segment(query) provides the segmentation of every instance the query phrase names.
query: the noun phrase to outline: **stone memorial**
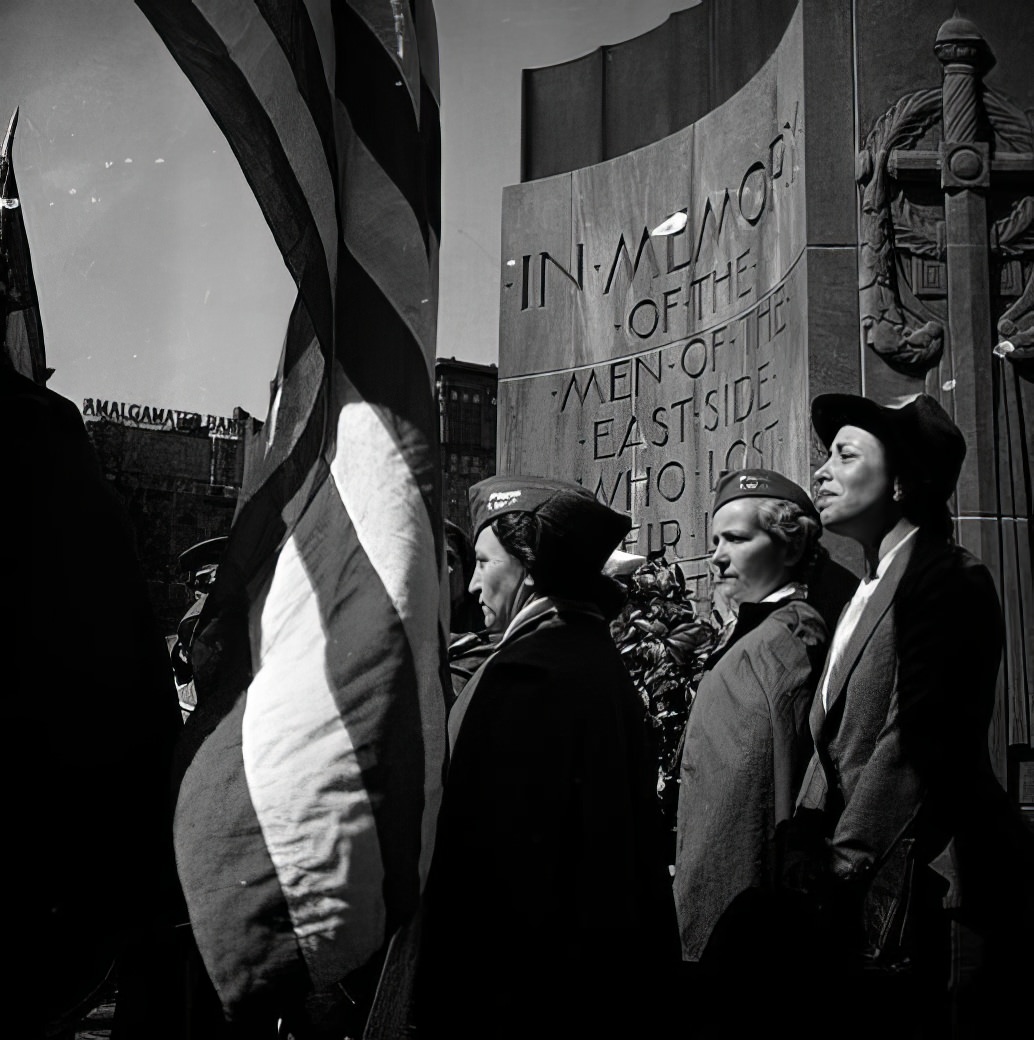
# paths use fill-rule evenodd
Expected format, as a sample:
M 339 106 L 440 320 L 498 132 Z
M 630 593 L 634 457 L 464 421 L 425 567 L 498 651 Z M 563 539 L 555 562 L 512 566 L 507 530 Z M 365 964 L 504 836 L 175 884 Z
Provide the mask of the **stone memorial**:
M 706 599 L 712 489 L 722 472 L 746 466 L 771 466 L 806 486 L 822 455 L 807 418 L 812 397 L 830 391 L 863 393 L 885 402 L 925 390 L 938 398 L 967 435 L 969 453 L 954 505 L 958 537 L 992 568 L 1006 611 L 1009 638 L 990 743 L 1000 778 L 1019 791 L 1029 770 L 1034 631 L 1031 434 L 1034 411 L 1034 83 L 1027 69 L 1034 31 L 1027 0 L 993 0 L 966 17 L 928 0 L 704 1 L 643 36 L 559 66 L 524 73 L 523 183 L 504 190 L 499 373 L 499 471 L 548 473 L 578 481 L 634 522 L 625 548 L 678 560 Z M 857 571 L 859 564 L 846 543 L 827 535 L 836 556 Z

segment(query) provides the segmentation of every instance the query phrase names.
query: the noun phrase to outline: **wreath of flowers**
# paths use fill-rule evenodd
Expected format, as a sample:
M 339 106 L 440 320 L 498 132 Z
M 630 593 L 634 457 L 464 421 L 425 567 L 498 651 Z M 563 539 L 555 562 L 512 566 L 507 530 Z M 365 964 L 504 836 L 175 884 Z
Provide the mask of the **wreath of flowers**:
M 657 792 L 666 831 L 674 832 L 682 738 L 699 677 L 719 634 L 711 620 L 700 615 L 687 593 L 685 577 L 679 565 L 660 556 L 648 560 L 623 581 L 628 590 L 628 600 L 609 628 L 648 715 L 657 763 Z

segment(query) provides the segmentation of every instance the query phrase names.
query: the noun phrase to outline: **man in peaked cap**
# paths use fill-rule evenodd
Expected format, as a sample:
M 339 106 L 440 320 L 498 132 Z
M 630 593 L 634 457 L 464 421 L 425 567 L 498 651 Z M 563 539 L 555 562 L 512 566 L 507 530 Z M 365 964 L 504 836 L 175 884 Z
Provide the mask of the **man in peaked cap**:
M 194 601 L 178 623 L 176 638 L 171 651 L 173 669 L 182 715 L 184 722 L 195 709 L 197 703 L 190 652 L 194 632 L 210 590 L 214 584 L 219 564 L 225 551 L 228 536 L 219 536 L 194 544 L 180 554 L 178 560 L 180 570 L 185 574 L 187 587 L 194 593 Z
M 429 1035 L 462 1038 L 658 1035 L 658 1001 L 643 994 L 672 992 L 666 973 L 678 964 L 677 936 L 658 817 L 644 712 L 609 632 L 606 615 L 620 589 L 599 573 L 631 524 L 578 485 L 541 477 L 493 477 L 472 487 L 470 497 L 477 562 L 470 588 L 479 592 L 490 626 L 505 630 L 496 650 L 465 688 L 450 717 L 451 758 L 427 891 L 418 997 L 420 1028 Z

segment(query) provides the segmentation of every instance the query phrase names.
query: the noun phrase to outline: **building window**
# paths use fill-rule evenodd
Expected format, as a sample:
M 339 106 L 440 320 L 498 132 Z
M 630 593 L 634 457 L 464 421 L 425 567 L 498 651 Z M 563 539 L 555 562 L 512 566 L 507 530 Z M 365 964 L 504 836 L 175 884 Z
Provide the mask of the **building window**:
M 463 447 L 482 447 L 484 408 L 483 396 L 479 389 L 469 387 L 450 390 L 448 403 L 446 407 L 443 425 L 443 441 L 448 444 Z

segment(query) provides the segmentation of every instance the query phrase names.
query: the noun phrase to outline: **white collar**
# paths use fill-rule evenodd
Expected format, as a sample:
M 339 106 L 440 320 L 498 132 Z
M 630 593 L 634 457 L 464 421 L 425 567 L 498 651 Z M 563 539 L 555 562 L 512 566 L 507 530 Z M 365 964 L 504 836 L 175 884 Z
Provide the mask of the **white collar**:
M 912 527 L 910 531 L 887 552 L 878 562 L 874 576 L 867 583 L 863 578 L 863 584 L 874 584 L 882 578 L 886 573 L 893 561 L 903 548 L 917 533 L 919 529 L 918 527 Z
M 773 603 L 793 598 L 796 599 L 802 599 L 806 598 L 808 593 L 807 586 L 800 583 L 790 582 L 769 594 L 760 601 L 762 603 Z

